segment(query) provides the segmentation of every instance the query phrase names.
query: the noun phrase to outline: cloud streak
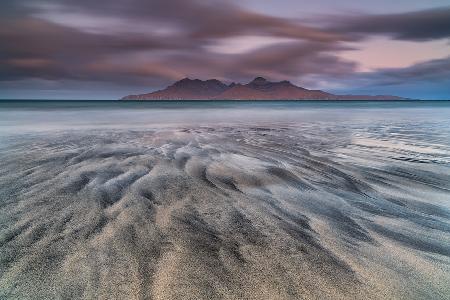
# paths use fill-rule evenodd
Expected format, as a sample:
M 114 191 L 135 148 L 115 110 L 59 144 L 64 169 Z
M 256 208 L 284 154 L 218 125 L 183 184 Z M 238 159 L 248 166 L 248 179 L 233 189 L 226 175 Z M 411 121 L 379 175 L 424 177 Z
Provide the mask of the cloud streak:
M 339 17 L 333 21 L 334 31 L 349 34 L 353 34 L 357 33 L 363 36 L 370 34 L 388 35 L 395 39 L 413 41 L 422 41 L 446 38 L 450 38 L 450 6 L 441 8 L 404 13 L 354 16 Z
M 97 1 L 51 0 L 40 2 L 21 0 L 1 5 L 3 22 L 0 31 L 0 89 L 5 88 L 13 81 L 44 79 L 62 83 L 68 81 L 97 82 L 117 85 L 156 88 L 186 76 L 204 78 L 216 78 L 229 81 L 246 80 L 258 75 L 281 80 L 287 79 L 301 84 L 303 80 L 312 76 L 335 77 L 350 76 L 357 71 L 357 63 L 341 58 L 340 51 L 348 50 L 347 41 L 362 41 L 372 35 L 384 35 L 403 40 L 430 40 L 450 37 L 450 7 L 439 10 L 427 10 L 400 14 L 349 16 L 334 16 L 318 25 L 312 25 L 297 19 L 277 17 L 255 12 L 228 2 L 216 0 L 207 2 L 198 0 L 151 1 L 137 0 Z M 228 40 L 237 38 L 248 45 L 241 51 L 214 51 L 219 47 L 234 47 Z M 248 37 L 256 37 L 281 41 L 259 46 Z

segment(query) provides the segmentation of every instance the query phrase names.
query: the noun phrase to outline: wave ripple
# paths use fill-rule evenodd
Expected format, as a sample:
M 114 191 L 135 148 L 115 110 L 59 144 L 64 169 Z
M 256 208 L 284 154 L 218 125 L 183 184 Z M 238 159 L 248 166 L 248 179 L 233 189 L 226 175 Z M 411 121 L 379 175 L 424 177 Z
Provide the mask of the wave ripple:
M 124 299 L 377 299 L 444 299 L 450 295 L 450 145 L 425 140 L 428 135 L 406 132 L 404 127 L 383 127 L 357 128 L 337 126 L 287 124 L 283 126 L 192 127 L 138 131 L 113 130 L 53 132 L 14 136 L 6 140 L 0 151 L 0 298 L 60 299 L 87 298 Z

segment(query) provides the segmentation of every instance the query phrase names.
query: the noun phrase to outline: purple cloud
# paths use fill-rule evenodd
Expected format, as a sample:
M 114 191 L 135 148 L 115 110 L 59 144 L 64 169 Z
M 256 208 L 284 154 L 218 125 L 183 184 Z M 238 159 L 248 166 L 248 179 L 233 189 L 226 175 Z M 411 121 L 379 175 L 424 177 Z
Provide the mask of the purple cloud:
M 118 0 L 114 1 L 54 0 L 39 2 L 27 0 L 2 3 L 0 35 L 0 89 L 7 87 L 14 81 L 43 79 L 62 83 L 62 87 L 68 81 L 94 82 L 124 86 L 145 87 L 149 89 L 160 87 L 182 77 L 215 78 L 231 81 L 243 81 L 259 75 L 278 80 L 289 80 L 300 83 L 308 78 L 344 77 L 356 73 L 357 63 L 341 59 L 338 54 L 347 48 L 345 42 L 361 40 L 370 35 L 380 34 L 406 40 L 428 40 L 449 37 L 450 7 L 439 10 L 428 10 L 399 14 L 331 17 L 325 22 L 315 26 L 290 18 L 276 17 L 255 12 L 224 1 L 177 0 L 171 1 Z M 239 37 L 241 42 L 246 42 L 245 37 L 260 36 L 282 41 L 257 47 L 249 37 L 247 50 L 228 53 L 215 51 L 213 46 L 219 43 L 226 46 L 228 39 Z M 388 80 L 391 73 L 385 72 L 374 76 L 383 76 Z M 401 76 L 395 76 L 396 80 L 402 80 Z M 446 65 L 440 60 L 435 63 Z M 424 73 L 434 71 L 423 69 Z M 430 80 L 425 75 L 422 80 Z

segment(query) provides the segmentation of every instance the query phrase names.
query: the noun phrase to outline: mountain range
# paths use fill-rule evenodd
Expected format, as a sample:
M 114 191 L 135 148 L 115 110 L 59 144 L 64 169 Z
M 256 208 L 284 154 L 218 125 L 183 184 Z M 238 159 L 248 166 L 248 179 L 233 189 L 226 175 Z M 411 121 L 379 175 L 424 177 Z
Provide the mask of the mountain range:
M 204 80 L 185 78 L 161 90 L 145 94 L 135 95 L 130 95 L 122 98 L 122 100 L 403 100 L 406 98 L 388 95 L 378 95 L 374 96 L 366 95 L 337 95 L 318 90 L 310 90 L 295 85 L 288 81 L 273 82 L 269 81 L 262 77 L 258 77 L 246 84 L 234 83 L 226 84 L 216 79 Z

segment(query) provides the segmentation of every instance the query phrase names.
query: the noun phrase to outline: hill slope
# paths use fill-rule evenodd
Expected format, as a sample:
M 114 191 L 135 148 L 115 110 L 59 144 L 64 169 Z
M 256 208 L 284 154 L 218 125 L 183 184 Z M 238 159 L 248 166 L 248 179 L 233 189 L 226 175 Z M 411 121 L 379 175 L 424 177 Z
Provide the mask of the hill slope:
M 214 79 L 204 81 L 197 79 L 193 79 L 185 78 L 162 90 L 146 94 L 125 96 L 122 100 L 399 100 L 406 99 L 397 96 L 383 95 L 372 96 L 366 95 L 336 95 L 319 90 L 310 90 L 294 85 L 288 81 L 274 82 L 269 81 L 262 77 L 258 77 L 247 84 L 234 84 L 227 85 L 218 80 Z

